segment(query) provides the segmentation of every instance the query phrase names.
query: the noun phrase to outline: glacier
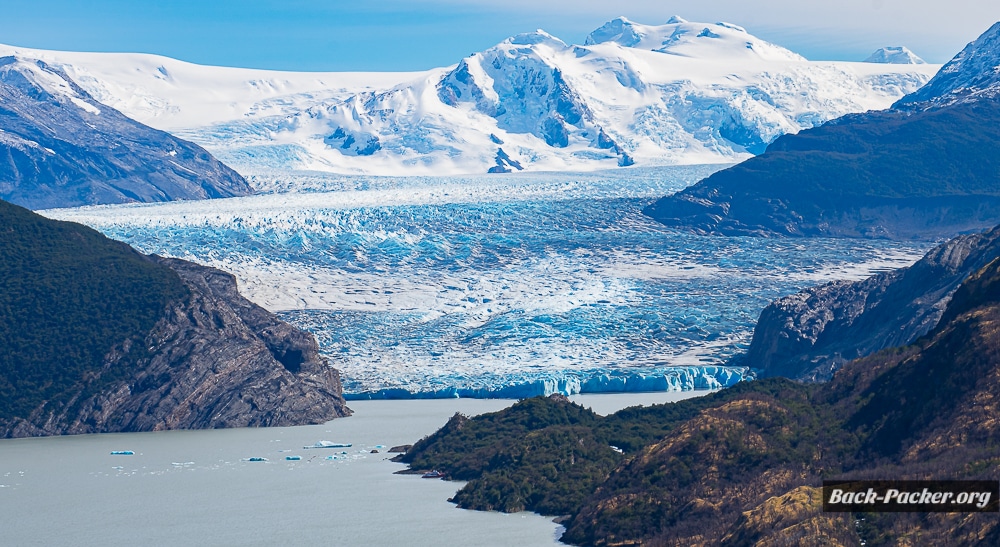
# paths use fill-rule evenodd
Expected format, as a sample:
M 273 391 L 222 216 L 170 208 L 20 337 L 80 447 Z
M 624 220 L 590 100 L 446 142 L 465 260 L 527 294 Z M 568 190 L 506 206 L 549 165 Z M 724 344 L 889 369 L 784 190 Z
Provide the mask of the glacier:
M 927 251 L 924 243 L 848 240 L 795 241 L 698 236 L 673 231 L 640 214 L 643 206 L 761 150 L 778 136 L 820 124 L 845 113 L 883 108 L 929 81 L 938 65 L 861 62 L 813 62 L 729 23 L 693 23 L 674 16 L 664 25 L 644 25 L 619 17 L 599 27 L 580 45 L 568 44 L 542 30 L 520 34 L 447 67 L 409 73 L 300 73 L 200 66 L 153 55 L 54 52 L 0 45 L 0 54 L 41 60 L 62 70 L 98 100 L 142 122 L 200 144 L 246 176 L 256 195 L 237 198 L 47 210 L 45 216 L 85 223 L 144 252 L 186 259 L 234 272 L 246 297 L 317 336 L 323 355 L 342 373 L 346 398 L 525 397 L 535 395 L 725 388 L 753 375 L 739 363 L 760 310 L 772 300 L 825 280 L 862 278 L 874 272 L 910 264 Z
M 518 173 L 449 177 L 391 177 L 339 175 L 320 172 L 260 171 L 248 177 L 259 195 L 215 200 L 86 207 L 41 211 L 51 218 L 81 222 L 147 252 L 182 258 L 234 272 L 243 295 L 316 336 L 323 354 L 341 372 L 347 398 L 478 397 L 522 397 L 539 394 L 648 391 L 724 387 L 749 376 L 738 360 L 748 345 L 756 318 L 768 301 L 832 279 L 859 279 L 874 272 L 910 264 L 926 251 L 927 244 L 863 240 L 798 240 L 697 236 L 674 231 L 640 214 L 651 200 L 686 187 L 724 166 L 702 165 L 568 173 Z
M 757 38 L 736 24 L 690 22 L 675 16 L 663 25 L 644 25 L 621 17 L 603 24 L 580 45 L 568 44 L 542 30 L 520 34 L 448 66 L 412 73 L 300 73 L 200 66 L 153 55 L 46 51 L 0 45 L 0 54 L 39 59 L 62 69 L 96 99 L 141 122 L 199 144 L 244 175 L 271 169 L 388 176 L 481 174 L 526 171 L 597 171 L 615 167 L 733 163 L 755 155 L 780 135 L 809 128 L 848 113 L 884 108 L 927 82 L 941 66 L 928 64 L 810 61 L 782 47 Z

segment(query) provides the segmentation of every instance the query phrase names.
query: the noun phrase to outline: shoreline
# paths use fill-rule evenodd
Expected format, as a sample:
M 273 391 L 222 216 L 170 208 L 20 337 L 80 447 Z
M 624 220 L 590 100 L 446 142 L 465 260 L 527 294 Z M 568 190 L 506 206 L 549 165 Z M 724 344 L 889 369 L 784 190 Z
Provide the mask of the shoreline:
M 119 433 L 0 439 L 0 507 L 10 522 L 2 537 L 11 544 L 224 545 L 308 544 L 327 536 L 352 545 L 404 543 L 415 546 L 439 545 L 441 537 L 453 538 L 456 544 L 490 546 L 501 536 L 520 546 L 558 546 L 559 525 L 534 513 L 505 514 L 458 510 L 448 500 L 462 486 L 456 482 L 427 480 L 417 476 L 392 474 L 406 466 L 389 461 L 388 447 L 412 443 L 440 429 L 456 411 L 471 416 L 500 410 L 517 402 L 513 399 L 437 399 L 433 400 L 355 401 L 353 416 L 308 426 Z M 661 403 L 713 393 L 707 391 L 574 395 L 570 399 L 601 414 L 630 406 Z M 325 452 L 302 450 L 322 439 L 354 446 Z M 131 451 L 134 455 L 110 455 L 114 451 Z M 390 511 L 394 519 L 380 518 Z

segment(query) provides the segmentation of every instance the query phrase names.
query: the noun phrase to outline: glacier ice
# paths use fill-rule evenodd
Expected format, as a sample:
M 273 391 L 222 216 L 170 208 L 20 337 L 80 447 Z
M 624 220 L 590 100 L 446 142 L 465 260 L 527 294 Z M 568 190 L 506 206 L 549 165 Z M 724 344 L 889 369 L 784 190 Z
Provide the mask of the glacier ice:
M 514 170 L 515 163 L 527 171 L 590 171 L 616 167 L 738 162 L 759 151 L 780 135 L 818 125 L 843 114 L 884 108 L 929 80 L 939 65 L 835 62 L 813 62 L 729 23 L 697 23 L 673 17 L 664 25 L 644 25 L 620 17 L 591 32 L 583 45 L 570 45 L 540 30 L 515 36 L 446 67 L 411 73 L 298 73 L 199 66 L 151 55 L 54 52 L 0 45 L 0 54 L 27 55 L 61 67 L 96 99 L 144 123 L 198 143 L 244 174 L 268 168 L 374 175 L 481 174 Z M 498 162 L 498 140 L 507 159 Z
M 340 370 L 348 397 L 521 397 L 533 394 L 688 389 L 727 386 L 747 376 L 746 369 L 724 366 L 747 346 L 756 316 L 770 300 L 829 279 L 857 279 L 877 270 L 910 264 L 926 250 L 923 244 L 864 240 L 793 240 L 696 236 L 671 230 L 641 215 L 641 209 L 653 199 L 680 189 L 717 170 L 715 165 L 584 173 L 519 173 L 462 177 L 364 177 L 266 170 L 250 177 L 258 189 L 272 193 L 233 199 L 42 211 L 52 218 L 82 222 L 144 251 L 185 258 L 234 272 L 245 296 L 316 335 L 323 354 Z

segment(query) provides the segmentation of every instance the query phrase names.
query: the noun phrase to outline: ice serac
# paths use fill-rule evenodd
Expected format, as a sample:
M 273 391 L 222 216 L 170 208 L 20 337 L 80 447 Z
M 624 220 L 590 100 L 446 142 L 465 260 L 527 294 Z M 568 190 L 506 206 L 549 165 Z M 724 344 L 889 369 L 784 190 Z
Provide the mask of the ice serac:
M 954 292 L 966 278 L 1000 256 L 1000 228 L 985 233 L 959 236 L 933 249 L 912 266 L 879 274 L 857 282 L 838 281 L 806 290 L 773 302 L 761 312 L 748 353 L 748 366 L 759 370 L 761 376 L 781 376 L 804 381 L 826 381 L 846 362 L 886 348 L 908 345 L 937 325 Z
M 339 374 L 319 353 L 315 337 L 284 322 L 240 295 L 232 274 L 177 259 L 151 258 L 175 270 L 190 291 L 190 296 L 170 305 L 163 317 L 141 343 L 118 346 L 106 358 L 105 371 L 126 363 L 129 376 L 110 388 L 91 395 L 83 388 L 64 405 L 43 404 L 27 417 L 0 424 L 0 438 L 66 434 L 315 424 L 351 414 L 342 397 Z
M 925 64 L 925 61 L 919 57 L 907 48 L 902 46 L 891 46 L 880 48 L 871 54 L 864 62 L 872 63 L 891 64 Z
M 963 102 L 976 101 L 980 99 L 996 98 L 1000 93 L 1000 21 L 968 45 L 950 61 L 923 87 L 899 100 L 892 108 L 903 110 L 917 110 Z
M 249 185 L 240 175 L 217 160 L 202 147 L 136 122 L 114 109 L 97 101 L 59 68 L 38 60 L 10 56 L 0 58 L 0 156 L 0 198 L 34 209 L 113 203 L 202 199 L 250 194 Z

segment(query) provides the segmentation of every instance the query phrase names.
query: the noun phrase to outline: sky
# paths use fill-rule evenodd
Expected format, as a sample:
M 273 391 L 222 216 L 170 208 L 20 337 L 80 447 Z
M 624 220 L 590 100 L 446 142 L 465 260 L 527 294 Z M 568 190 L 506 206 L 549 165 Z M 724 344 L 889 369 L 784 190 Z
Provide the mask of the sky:
M 944 63 L 1000 18 L 1000 3 L 995 0 L 722 0 L 679 1 L 667 0 L 353 0 L 3 0 L 0 16 L 0 43 L 42 49 L 155 53 L 201 64 L 303 71 L 410 71 L 450 65 L 470 54 L 487 48 L 512 35 L 541 28 L 569 43 L 582 43 L 588 33 L 618 15 L 644 24 L 661 24 L 673 15 L 705 23 L 724 21 L 738 24 L 759 37 L 788 48 L 812 60 L 862 60 L 880 46 L 905 45 L 929 62 Z

